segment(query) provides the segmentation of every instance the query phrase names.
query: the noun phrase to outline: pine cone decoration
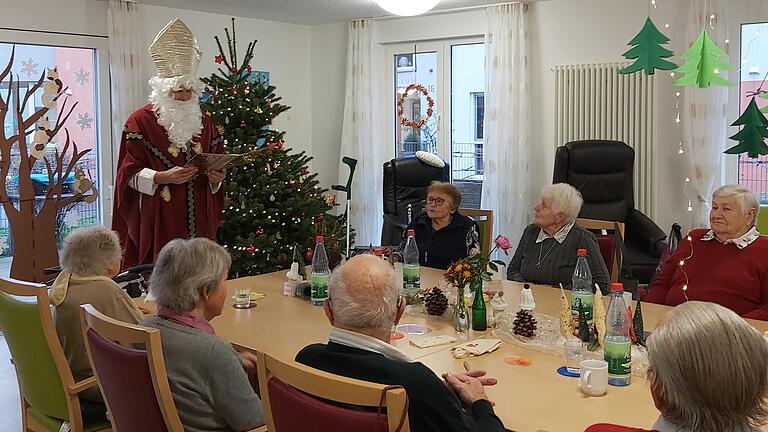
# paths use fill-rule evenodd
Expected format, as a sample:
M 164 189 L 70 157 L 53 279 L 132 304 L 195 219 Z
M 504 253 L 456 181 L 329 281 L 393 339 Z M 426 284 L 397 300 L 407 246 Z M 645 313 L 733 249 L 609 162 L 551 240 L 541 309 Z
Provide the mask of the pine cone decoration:
M 521 309 L 516 313 L 516 317 L 513 323 L 513 330 L 514 334 L 529 338 L 533 338 L 537 327 L 536 321 L 531 311 Z
M 424 300 L 425 306 L 429 315 L 433 315 L 440 316 L 445 312 L 448 306 L 448 300 L 445 294 L 438 287 L 434 287 L 425 295 Z

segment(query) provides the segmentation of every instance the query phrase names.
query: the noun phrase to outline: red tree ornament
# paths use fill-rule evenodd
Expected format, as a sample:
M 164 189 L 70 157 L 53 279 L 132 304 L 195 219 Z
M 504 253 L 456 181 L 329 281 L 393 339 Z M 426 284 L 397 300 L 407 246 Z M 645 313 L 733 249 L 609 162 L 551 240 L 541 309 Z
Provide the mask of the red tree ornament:
M 252 69 L 251 65 L 249 63 L 246 67 L 247 72 L 250 73 L 251 73 Z
M 255 254 L 256 252 L 256 248 L 252 245 L 251 245 L 246 248 L 246 251 L 251 254 Z
M 224 59 L 223 55 L 216 55 L 215 58 L 215 63 L 220 64 L 222 63 Z
M 246 127 L 246 123 L 243 121 L 242 121 L 239 127 L 241 128 L 245 128 Z
M 308 247 L 304 255 L 305 261 L 306 262 L 311 262 L 313 258 L 313 251 L 309 248 Z
M 254 231 L 257 236 L 262 236 L 265 232 L 264 228 L 260 227 Z

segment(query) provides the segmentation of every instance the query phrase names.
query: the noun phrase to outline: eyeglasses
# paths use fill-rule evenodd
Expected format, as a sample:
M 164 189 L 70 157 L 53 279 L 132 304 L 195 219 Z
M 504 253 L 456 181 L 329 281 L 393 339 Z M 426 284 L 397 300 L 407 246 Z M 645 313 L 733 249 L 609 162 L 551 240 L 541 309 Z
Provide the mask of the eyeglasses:
M 437 197 L 427 197 L 426 201 L 428 206 L 429 205 L 441 206 L 445 203 L 445 199 Z

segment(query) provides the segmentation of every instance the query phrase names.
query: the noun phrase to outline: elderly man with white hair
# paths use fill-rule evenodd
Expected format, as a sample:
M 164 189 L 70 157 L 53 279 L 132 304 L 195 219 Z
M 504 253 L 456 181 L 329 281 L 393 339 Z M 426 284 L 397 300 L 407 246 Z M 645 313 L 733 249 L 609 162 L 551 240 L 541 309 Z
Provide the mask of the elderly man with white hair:
M 516 251 L 508 266 L 508 280 L 519 281 L 542 284 L 556 285 L 561 283 L 569 288 L 579 250 L 584 249 L 594 282 L 598 284 L 603 293 L 608 293 L 610 277 L 595 237 L 591 232 L 575 224 L 583 202 L 580 192 L 568 184 L 559 183 L 546 186 L 542 189 L 539 201 L 534 208 L 535 214 L 534 223 L 528 226 L 524 231 Z
M 410 428 L 412 432 L 435 431 L 504 431 L 503 424 L 494 413 L 492 405 L 482 386 L 495 384 L 496 380 L 484 377 L 485 371 L 475 370 L 465 363 L 466 374 L 443 374 L 444 382 L 422 363 L 416 362 L 389 343 L 392 329 L 404 312 L 405 304 L 394 283 L 393 270 L 388 264 L 370 255 L 361 255 L 351 259 L 332 273 L 329 285 L 330 297 L 324 304 L 325 313 L 333 327 L 327 344 L 314 344 L 306 347 L 297 354 L 296 361 L 337 375 L 389 385 L 402 385 L 408 394 Z
M 740 185 L 724 185 L 713 192 L 710 216 L 710 229 L 693 229 L 670 257 L 650 287 L 649 293 L 642 299 L 646 301 L 674 306 L 690 300 L 714 302 L 726 307 L 745 318 L 768 320 L 768 238 L 760 235 L 755 226 L 759 205 L 754 193 Z

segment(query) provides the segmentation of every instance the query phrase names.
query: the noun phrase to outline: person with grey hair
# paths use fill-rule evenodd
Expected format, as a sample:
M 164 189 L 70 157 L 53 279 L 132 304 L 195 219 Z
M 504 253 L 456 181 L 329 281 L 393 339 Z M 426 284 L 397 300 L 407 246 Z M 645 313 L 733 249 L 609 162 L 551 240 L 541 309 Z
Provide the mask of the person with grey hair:
M 594 234 L 575 223 L 583 202 L 580 192 L 570 185 L 562 183 L 545 186 L 542 190 L 539 201 L 534 208 L 535 214 L 534 223 L 525 228 L 517 248 L 508 266 L 507 276 L 509 280 L 552 285 L 562 284 L 570 288 L 572 275 L 576 264 L 578 249 L 584 249 L 594 282 L 598 284 L 604 294 L 608 294 L 610 277 Z
M 768 241 L 768 237 L 761 236 L 755 226 L 759 205 L 755 193 L 739 185 L 724 185 L 713 192 L 710 214 L 710 229 L 695 229 L 690 232 L 667 261 L 651 285 L 648 294 L 642 299 L 650 302 L 674 306 L 689 300 L 709 301 L 725 306 L 745 318 L 768 320 Z
M 651 429 L 660 432 L 756 432 L 768 421 L 768 344 L 760 333 L 732 311 L 714 303 L 690 301 L 671 310 L 656 327 L 647 342 L 648 360 L 649 364 L 647 376 L 653 401 L 661 414 Z M 637 429 L 600 424 L 589 427 L 586 432 L 605 432 L 640 431 Z
M 159 307 L 156 316 L 145 319 L 142 324 L 160 330 L 165 365 L 172 394 L 181 421 L 187 432 L 224 431 L 243 431 L 252 429 L 265 423 L 261 401 L 250 384 L 247 373 L 255 373 L 256 355 L 245 352 L 238 355 L 229 342 L 217 337 L 209 321 L 222 313 L 227 294 L 225 283 L 232 259 L 224 248 L 205 238 L 195 238 L 189 240 L 175 239 L 166 244 L 159 253 L 150 281 L 150 296 L 154 297 Z
M 405 309 L 403 298 L 399 296 L 391 266 L 372 255 L 358 255 L 333 271 L 329 284 L 330 299 L 324 302 L 325 313 L 333 327 L 327 344 L 313 344 L 302 349 L 296 356 L 297 362 L 334 374 L 376 383 L 404 386 L 407 394 L 410 431 L 414 432 L 433 431 L 504 431 L 503 424 L 494 413 L 492 405 L 482 386 L 495 384 L 497 380 L 485 377 L 485 371 L 474 369 L 465 362 L 466 372 L 458 374 L 443 374 L 444 382 L 423 364 L 412 360 L 404 353 L 389 343 L 392 329 L 397 324 Z
M 143 318 L 143 314 L 134 304 L 131 299 L 112 278 L 119 272 L 121 259 L 121 249 L 117 234 L 104 226 L 93 226 L 74 230 L 64 239 L 60 260 L 62 271 L 55 280 L 49 292 L 50 303 L 55 306 L 54 320 L 57 333 L 74 378 L 78 381 L 91 377 L 93 374 L 83 338 L 80 321 L 80 306 L 89 303 L 106 315 L 118 320 L 135 324 Z M 99 389 L 95 387 L 79 394 L 83 400 L 101 404 L 102 413 L 106 411 Z

